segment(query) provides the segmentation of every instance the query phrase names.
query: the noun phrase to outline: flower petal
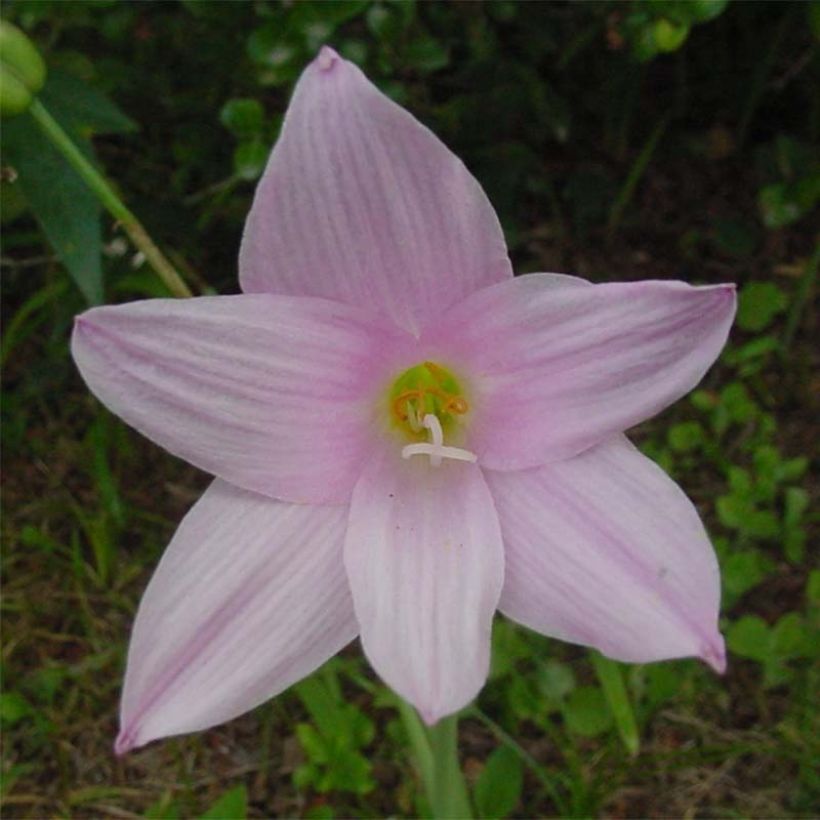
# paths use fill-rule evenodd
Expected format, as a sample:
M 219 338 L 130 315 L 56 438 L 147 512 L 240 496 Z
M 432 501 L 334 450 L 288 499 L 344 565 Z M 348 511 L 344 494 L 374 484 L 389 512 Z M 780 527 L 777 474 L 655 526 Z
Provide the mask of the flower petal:
M 345 561 L 366 656 L 387 684 L 416 707 L 429 724 L 461 708 L 476 695 L 487 677 L 492 620 L 503 582 L 503 554 L 497 517 L 484 479 L 476 465 L 447 460 L 438 468 L 419 456 L 403 462 L 395 454 L 378 455 L 368 465 L 354 491 L 345 545 Z
M 77 319 L 72 344 L 73 355 L 86 382 L 99 399 L 123 419 L 163 447 L 191 463 L 245 489 L 295 502 L 346 503 L 372 445 L 371 418 L 375 394 L 384 379 L 383 361 L 393 336 L 363 322 L 355 309 L 325 300 L 264 295 L 242 295 L 181 300 L 152 300 L 90 310 Z
M 500 608 L 506 615 L 540 632 L 570 642 L 592 646 L 618 660 L 641 662 L 684 656 L 700 656 L 720 672 L 725 666 L 723 640 L 717 629 L 720 592 L 719 571 L 714 553 L 696 510 L 678 486 L 656 464 L 644 456 L 621 435 L 572 459 L 532 470 L 485 473 L 497 507 L 505 545 L 506 577 Z
M 121 731 L 114 748 L 120 754 L 160 737 L 203 729 L 230 719 L 262 703 L 314 670 L 356 636 L 357 627 L 343 566 L 342 549 L 347 508 L 284 504 L 216 480 L 184 519 L 164 555 L 142 599 L 132 634 L 121 712 Z
M 326 297 L 358 305 L 367 305 L 413 332 L 451 304 L 476 289 L 511 276 L 504 237 L 495 214 L 480 186 L 460 161 L 429 130 L 385 96 L 357 68 L 326 47 L 299 79 L 279 138 L 257 191 L 245 228 L 240 254 L 240 281 L 244 292 L 275 292 Z
M 478 454 L 481 465 L 493 469 L 524 469 L 575 455 L 657 413 L 692 389 L 717 357 L 725 343 L 735 311 L 734 286 L 693 287 L 680 282 L 651 282 L 584 285 L 582 280 L 535 273 L 478 292 L 447 313 L 436 331 L 453 365 L 472 375 L 477 394 L 468 447 Z

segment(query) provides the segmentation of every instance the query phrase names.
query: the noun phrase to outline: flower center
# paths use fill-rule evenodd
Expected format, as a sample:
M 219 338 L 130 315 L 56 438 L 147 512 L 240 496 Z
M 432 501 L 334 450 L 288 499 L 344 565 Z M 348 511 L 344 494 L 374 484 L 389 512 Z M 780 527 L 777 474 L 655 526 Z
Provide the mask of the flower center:
M 403 372 L 391 386 L 389 394 L 391 424 L 412 442 L 401 449 L 403 458 L 408 459 L 415 455 L 428 455 L 433 466 L 439 466 L 444 458 L 475 462 L 476 455 L 464 449 L 444 445 L 445 433 L 451 437 L 457 431 L 469 409 L 469 405 L 455 376 L 446 368 L 433 362 L 426 361 Z M 429 441 L 425 440 L 429 432 Z

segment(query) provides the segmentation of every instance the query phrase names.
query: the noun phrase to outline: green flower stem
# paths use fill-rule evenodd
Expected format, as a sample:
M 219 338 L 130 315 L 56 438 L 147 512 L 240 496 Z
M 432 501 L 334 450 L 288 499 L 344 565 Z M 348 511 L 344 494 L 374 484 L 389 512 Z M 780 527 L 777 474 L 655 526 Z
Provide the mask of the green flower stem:
M 136 217 L 119 198 L 109 183 L 83 154 L 37 98 L 30 105 L 29 111 L 43 131 L 96 195 L 104 206 L 121 225 L 134 244 L 143 254 L 156 273 L 175 296 L 182 297 L 189 297 L 193 295 L 174 267 L 152 240 Z
M 445 818 L 472 818 L 467 789 L 461 769 L 458 753 L 458 717 L 454 715 L 442 719 L 434 726 L 427 729 L 433 761 L 433 777 L 432 792 L 429 796 L 434 818 L 441 820 Z
M 434 817 L 438 820 L 472 817 L 467 788 L 462 774 L 458 756 L 457 733 L 457 716 L 452 716 L 444 719 L 431 728 L 426 727 L 412 707 L 397 696 L 396 701 L 412 748 L 417 768 Z

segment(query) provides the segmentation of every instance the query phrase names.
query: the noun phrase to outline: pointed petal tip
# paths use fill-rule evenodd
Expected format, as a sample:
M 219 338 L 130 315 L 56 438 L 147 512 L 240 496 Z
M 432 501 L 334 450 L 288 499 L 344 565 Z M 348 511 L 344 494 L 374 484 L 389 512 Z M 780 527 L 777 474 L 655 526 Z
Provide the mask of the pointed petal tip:
M 86 311 L 83 313 L 75 316 L 73 324 L 74 329 L 74 333 L 93 330 L 93 321 L 90 321 L 89 316 L 90 311 Z
M 121 758 L 138 746 L 142 744 L 137 741 L 133 727 L 129 729 L 121 729 L 114 743 L 114 752 L 117 757 Z
M 117 306 L 109 305 L 111 306 L 100 306 L 92 307 L 79 314 L 74 317 L 73 326 L 73 335 L 77 335 L 81 333 L 87 336 L 95 334 L 105 330 L 106 325 L 107 311 L 112 308 L 116 310 Z
M 727 319 L 733 320 L 737 304 L 737 289 L 735 283 L 724 283 L 712 286 L 707 286 L 709 291 L 709 295 L 717 310 L 721 312 L 721 316 Z
M 315 63 L 318 69 L 322 72 L 329 72 L 337 63 L 341 62 L 341 57 L 336 51 L 325 44 L 320 50 L 315 60 Z
M 737 287 L 735 283 L 724 283 L 719 285 L 715 286 L 715 290 L 728 302 L 730 301 L 734 302 L 736 298 Z
M 724 638 L 719 634 L 715 640 L 702 646 L 699 657 L 712 668 L 712 670 L 721 676 L 726 672 L 727 664 Z

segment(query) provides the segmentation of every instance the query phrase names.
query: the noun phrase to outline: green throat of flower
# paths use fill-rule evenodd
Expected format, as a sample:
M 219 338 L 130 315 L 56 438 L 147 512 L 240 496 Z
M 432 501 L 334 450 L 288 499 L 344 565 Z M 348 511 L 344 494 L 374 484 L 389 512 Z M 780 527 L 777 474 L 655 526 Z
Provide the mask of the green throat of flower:
M 450 370 L 434 362 L 425 361 L 401 373 L 390 388 L 388 398 L 391 425 L 412 443 L 402 447 L 402 456 L 407 459 L 415 455 L 428 455 L 433 466 L 439 466 L 444 458 L 476 462 L 476 455 L 464 449 L 444 445 L 445 434 L 451 438 L 471 409 L 461 386 Z

